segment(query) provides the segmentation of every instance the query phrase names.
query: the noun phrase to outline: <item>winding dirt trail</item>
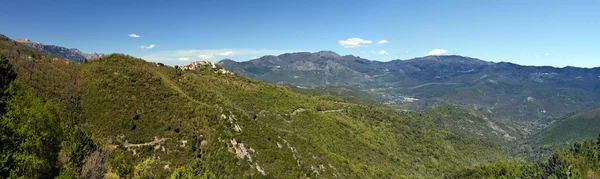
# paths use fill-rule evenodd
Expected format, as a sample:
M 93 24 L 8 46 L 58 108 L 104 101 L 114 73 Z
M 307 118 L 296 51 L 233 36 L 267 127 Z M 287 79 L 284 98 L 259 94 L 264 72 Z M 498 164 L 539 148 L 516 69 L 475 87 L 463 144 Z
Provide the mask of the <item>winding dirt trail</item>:
M 170 138 L 163 138 L 161 139 L 155 140 L 153 141 L 140 144 L 131 144 L 125 143 L 123 146 L 127 148 L 131 147 L 135 147 L 150 146 L 158 144 L 163 142 L 169 139 Z

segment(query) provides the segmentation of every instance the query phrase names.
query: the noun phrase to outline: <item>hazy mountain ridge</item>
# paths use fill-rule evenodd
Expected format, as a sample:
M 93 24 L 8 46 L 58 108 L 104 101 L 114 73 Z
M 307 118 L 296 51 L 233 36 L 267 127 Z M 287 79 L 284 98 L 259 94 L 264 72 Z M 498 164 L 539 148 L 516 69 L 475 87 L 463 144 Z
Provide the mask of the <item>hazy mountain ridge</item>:
M 239 71 L 244 71 L 251 76 L 259 77 L 274 71 L 282 71 L 295 69 L 289 67 L 304 68 L 297 66 L 303 64 L 298 62 L 311 62 L 315 64 L 333 63 L 342 65 L 351 70 L 371 76 L 375 76 L 375 79 L 391 76 L 400 77 L 400 73 L 416 79 L 422 83 L 433 82 L 447 82 L 452 81 L 461 82 L 456 77 L 472 74 L 487 73 L 501 75 L 509 77 L 517 77 L 539 81 L 550 80 L 569 77 L 579 80 L 591 80 L 600 79 L 600 68 L 586 68 L 570 67 L 558 68 L 546 66 L 523 66 L 506 62 L 489 62 L 474 58 L 455 55 L 432 56 L 428 56 L 405 60 L 394 60 L 386 62 L 373 61 L 355 56 L 351 55 L 341 56 L 334 52 L 328 51 L 314 52 L 316 53 L 305 52 L 287 53 L 276 56 L 270 55 L 248 61 L 240 62 L 236 62 L 232 60 L 224 60 L 219 63 L 226 68 L 236 69 Z M 319 66 L 322 68 L 313 68 L 310 70 L 323 70 L 323 66 Z M 387 86 L 391 85 L 382 84 L 368 87 Z M 339 83 L 342 85 L 352 85 L 350 84 Z M 562 82 L 572 81 L 568 79 Z M 594 90 L 600 91 L 600 89 L 596 88 Z M 398 82 L 402 79 L 396 79 Z
M 223 61 L 219 63 L 234 72 L 238 72 L 256 79 L 277 83 L 287 83 L 298 86 L 311 87 L 328 85 L 351 86 L 378 94 L 385 95 L 398 95 L 421 99 L 411 104 L 401 104 L 399 108 L 418 109 L 427 109 L 445 102 L 466 105 L 482 111 L 497 114 L 501 117 L 517 121 L 527 121 L 537 123 L 545 123 L 562 117 L 572 111 L 584 107 L 597 105 L 600 98 L 600 68 L 583 68 L 571 67 L 559 68 L 544 66 L 525 66 L 504 62 L 489 62 L 474 58 L 454 55 L 438 56 L 428 56 L 405 60 L 395 60 L 387 62 L 373 61 L 350 55 L 342 56 L 330 51 L 323 51 L 312 53 L 306 52 L 290 53 L 277 56 L 266 56 L 245 62 Z M 327 64 L 336 64 L 344 67 L 328 68 Z M 331 76 L 338 78 L 327 78 Z M 296 69 L 306 69 L 301 71 Z
M 94 53 L 85 53 L 75 48 L 68 48 L 55 45 L 48 45 L 38 42 L 33 42 L 26 38 L 19 38 L 14 40 L 17 42 L 22 43 L 35 48 L 39 50 L 43 51 L 47 53 L 56 55 L 62 58 L 78 63 L 85 61 L 83 60 L 88 60 L 95 59 L 100 57 L 105 56 L 105 54 L 93 52 Z
M 287 53 L 276 56 L 266 56 L 253 60 L 245 62 L 237 62 L 229 60 L 220 61 L 219 64 L 238 73 L 257 79 L 267 81 L 274 83 L 278 83 L 305 84 L 300 86 L 346 85 L 351 84 L 357 86 L 374 81 L 368 74 L 360 72 L 361 68 L 354 68 L 350 67 L 346 64 L 351 56 L 341 56 L 334 52 L 328 51 L 320 51 L 322 52 L 311 53 L 307 52 Z

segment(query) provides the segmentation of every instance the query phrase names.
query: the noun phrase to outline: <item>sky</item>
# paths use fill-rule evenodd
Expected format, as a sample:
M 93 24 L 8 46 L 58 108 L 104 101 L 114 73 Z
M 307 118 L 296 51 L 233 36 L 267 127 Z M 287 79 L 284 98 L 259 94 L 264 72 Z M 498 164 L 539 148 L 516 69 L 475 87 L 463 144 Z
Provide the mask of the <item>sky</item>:
M 245 61 L 263 56 L 302 51 L 314 52 L 324 50 L 331 50 L 343 55 L 353 55 L 372 60 L 387 61 L 398 59 L 408 59 L 430 55 L 457 54 L 497 62 L 503 61 L 526 65 L 600 67 L 600 1 L 554 0 L 502 1 L 461 0 L 413 1 L 392 0 L 386 1 L 332 0 L 328 1 L 316 0 L 262 0 L 258 1 L 206 0 L 193 1 L 179 0 L 151 0 L 139 1 L 105 0 L 101 1 L 31 0 L 1 0 L 0 33 L 12 38 L 25 38 L 44 43 L 79 49 L 85 52 L 122 53 L 165 64 L 186 64 L 192 61 L 209 60 L 214 62 L 227 58 L 237 61 Z

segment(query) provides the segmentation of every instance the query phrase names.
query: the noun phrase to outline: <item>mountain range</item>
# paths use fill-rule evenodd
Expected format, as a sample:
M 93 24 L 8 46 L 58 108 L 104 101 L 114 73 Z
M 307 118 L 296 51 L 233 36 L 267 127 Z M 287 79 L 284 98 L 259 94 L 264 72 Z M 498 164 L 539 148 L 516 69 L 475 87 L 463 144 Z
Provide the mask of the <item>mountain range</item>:
M 78 63 L 80 63 L 86 60 L 88 60 L 95 59 L 100 57 L 105 56 L 105 54 L 93 52 L 94 53 L 85 53 L 75 48 L 67 48 L 59 46 L 53 45 L 48 45 L 38 42 L 34 42 L 29 39 L 25 38 L 16 38 L 15 41 L 29 46 L 45 52 L 51 54 L 53 54 L 65 59 Z
M 427 109 L 445 103 L 459 104 L 505 119 L 524 124 L 545 124 L 561 118 L 578 109 L 598 105 L 600 97 L 600 68 L 584 68 L 570 67 L 558 68 L 546 66 L 524 66 L 505 62 L 495 63 L 474 58 L 454 55 L 440 56 L 428 56 L 405 60 L 395 60 L 384 62 L 374 61 L 351 55 L 342 56 L 330 51 L 322 51 L 313 53 L 305 52 L 283 54 L 276 56 L 266 56 L 248 61 L 238 62 L 226 59 L 218 63 L 231 71 L 256 79 L 279 84 L 290 84 L 296 86 L 310 88 L 321 86 L 349 86 L 381 96 L 398 96 L 416 99 L 409 102 L 401 102 L 393 104 L 400 109 Z M 524 126 L 523 130 L 531 130 Z

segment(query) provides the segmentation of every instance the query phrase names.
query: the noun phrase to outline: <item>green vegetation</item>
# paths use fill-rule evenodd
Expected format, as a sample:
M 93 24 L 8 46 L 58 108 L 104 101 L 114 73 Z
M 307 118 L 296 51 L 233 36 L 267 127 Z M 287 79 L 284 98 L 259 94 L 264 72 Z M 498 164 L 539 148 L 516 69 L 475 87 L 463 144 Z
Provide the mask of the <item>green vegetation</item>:
M 203 173 L 209 172 L 221 176 L 261 175 L 259 168 L 268 176 L 334 176 L 361 177 L 438 176 L 471 164 L 503 158 L 502 152 L 492 143 L 466 137 L 460 137 L 437 128 L 433 123 L 422 121 L 420 115 L 403 113 L 382 107 L 367 107 L 320 96 L 311 97 L 295 93 L 285 88 L 235 75 L 217 74 L 210 68 L 188 71 L 184 71 L 145 62 L 139 59 L 120 55 L 111 55 L 83 65 L 83 76 L 86 83 L 82 90 L 83 104 L 86 116 L 87 121 L 86 125 L 99 140 L 109 141 L 113 144 L 124 146 L 128 143 L 142 143 L 152 141 L 156 138 L 169 138 L 157 150 L 156 146 L 137 148 L 118 148 L 112 151 L 135 150 L 135 156 L 128 152 L 118 152 L 125 157 L 122 164 L 113 164 L 110 171 L 122 176 L 135 176 L 136 167 L 116 169 L 115 166 L 136 166 L 145 161 L 149 165 L 157 165 L 178 168 L 196 160 L 201 160 Z M 245 145 L 252 159 L 246 158 L 240 159 L 227 150 L 235 150 L 232 140 Z M 193 147 L 203 141 L 207 142 L 205 146 Z M 147 162 L 149 157 L 160 158 L 150 160 L 162 162 Z M 189 148 L 180 148 L 186 140 Z M 167 151 L 177 151 L 177 153 L 163 152 L 162 147 Z
M 492 141 L 503 146 L 512 146 L 511 142 L 519 141 L 525 134 L 518 130 L 516 130 L 517 126 L 513 122 L 505 120 L 492 120 L 490 116 L 486 113 L 479 112 L 479 111 L 456 105 L 443 104 L 430 110 L 426 110 L 421 112 L 424 116 L 424 118 L 429 120 L 441 128 L 458 135 L 467 136 L 484 139 L 487 141 Z M 509 147 L 503 148 L 508 149 Z
M 589 110 L 585 110 L 577 113 L 564 119 L 557 121 L 555 124 L 551 125 L 542 132 L 541 141 L 542 145 L 550 145 L 565 144 L 569 145 L 576 141 L 582 142 L 581 141 L 595 137 L 600 131 L 600 112 L 600 108 L 594 108 Z
M 324 88 L 318 91 L 296 89 L 258 81 L 239 75 L 219 72 L 219 67 L 200 66 L 195 70 L 184 70 L 149 62 L 126 55 L 114 54 L 80 64 L 72 63 L 7 40 L 0 40 L 0 50 L 6 57 L 0 60 L 2 80 L 0 86 L 3 90 L 1 128 L 0 177 L 45 178 L 262 178 L 436 178 L 453 176 L 458 171 L 489 162 L 508 159 L 506 149 L 497 142 L 506 135 L 519 135 L 510 131 L 496 135 L 478 135 L 480 131 L 498 128 L 504 130 L 510 129 L 511 125 L 487 121 L 486 116 L 474 111 L 450 105 L 443 105 L 428 111 L 399 111 L 356 96 L 364 93 L 347 88 Z M 476 126 L 476 130 L 462 130 L 466 123 Z
M 472 169 L 463 170 L 454 175 L 453 178 L 597 178 L 600 173 L 600 136 L 597 140 L 586 140 L 582 143 L 575 142 L 570 148 L 557 151 L 551 157 L 545 161 L 536 163 L 527 163 L 515 161 L 501 161 L 488 164 Z
M 83 162 L 89 163 L 83 158 L 94 159 L 86 155 L 93 150 L 94 145 L 90 135 L 83 130 L 76 127 L 73 122 L 77 119 L 73 112 L 69 112 L 71 105 L 65 105 L 70 99 L 60 95 L 67 95 L 69 88 L 61 88 L 70 85 L 58 86 L 52 84 L 59 82 L 64 83 L 70 81 L 62 81 L 61 77 L 68 76 L 65 72 L 68 68 L 59 71 L 56 67 L 49 70 L 48 64 L 61 65 L 69 65 L 51 55 L 47 55 L 29 47 L 20 45 L 0 36 L 1 53 L 0 58 L 0 114 L 0 177 L 15 178 L 51 178 L 58 175 L 63 178 L 71 178 L 78 176 L 85 178 L 80 168 L 85 168 Z M 34 61 L 30 59 L 39 59 Z
M 0 124 L 3 126 L 2 133 L 3 147 L 1 157 L 3 160 L 2 173 L 11 173 L 6 176 L 24 176 L 28 178 L 38 178 L 44 176 L 52 175 L 53 170 L 56 162 L 60 144 L 59 140 L 62 135 L 57 115 L 57 108 L 51 104 L 43 102 L 25 91 L 20 91 L 12 95 L 7 102 L 6 112 L 2 117 Z
M 336 100 L 336 98 L 339 98 L 339 101 L 343 101 L 358 104 L 369 106 L 384 106 L 381 102 L 377 100 L 379 97 L 371 93 L 366 92 L 358 90 L 354 88 L 346 86 L 325 86 L 310 88 L 311 89 L 296 87 L 289 84 L 288 89 L 303 94 L 315 96 L 322 96 L 322 98 L 330 98 L 330 100 Z
M 60 134 L 45 138 L 30 138 L 45 143 L 36 147 L 49 149 L 40 154 L 32 153 L 45 163 L 35 174 L 63 178 L 78 177 L 82 178 L 105 177 L 142 178 L 149 175 L 161 178 L 195 178 L 203 176 L 215 176 L 227 178 L 252 177 L 328 177 L 357 178 L 439 177 L 472 165 L 505 158 L 505 154 L 494 143 L 445 131 L 416 113 L 405 113 L 377 105 L 366 106 L 348 102 L 335 97 L 311 96 L 297 93 L 285 87 L 257 81 L 238 75 L 223 74 L 210 67 L 201 67 L 196 70 L 182 70 L 123 55 L 111 55 L 81 64 L 74 64 L 42 53 L 36 56 L 29 55 L 30 48 L 3 41 L 2 49 L 13 55 L 8 58 L 17 75 L 13 83 L 22 86 L 14 99 L 26 99 L 7 103 L 10 108 L 3 119 L 16 125 L 2 125 L 11 128 L 16 127 L 28 131 L 36 125 L 50 125 L 48 133 Z M 2 175 L 22 170 L 19 166 L 5 165 Z M 14 148 L 17 152 L 19 144 L 2 145 Z M 3 141 L 16 142 L 5 136 Z M 37 133 L 23 133 L 28 137 Z
M 276 56 L 267 56 L 243 62 L 224 60 L 219 63 L 228 69 L 256 79 L 275 83 L 314 88 L 327 85 L 340 86 L 352 86 L 359 90 L 367 91 L 382 95 L 395 96 L 403 96 L 420 99 L 418 101 L 395 104 L 391 107 L 399 109 L 418 110 L 429 109 L 441 104 L 447 103 L 466 106 L 489 114 L 491 121 L 504 123 L 509 120 L 522 131 L 526 133 L 540 129 L 539 126 L 549 123 L 582 108 L 599 105 L 600 91 L 598 78 L 600 68 L 585 68 L 567 67 L 563 68 L 524 66 L 503 62 L 495 63 L 457 55 L 437 56 L 429 56 L 406 60 L 395 60 L 384 62 L 373 61 L 350 55 L 341 56 L 333 52 L 323 51 L 313 53 L 305 52 L 289 53 Z
M 571 146 L 576 142 L 582 142 L 587 139 L 593 139 L 600 131 L 600 126 L 598 125 L 600 122 L 600 108 L 596 107 L 592 107 L 573 112 L 568 116 L 545 125 L 528 139 L 523 141 L 523 156 L 527 160 L 534 161 L 532 160 L 546 159 L 551 156 L 554 151 Z

